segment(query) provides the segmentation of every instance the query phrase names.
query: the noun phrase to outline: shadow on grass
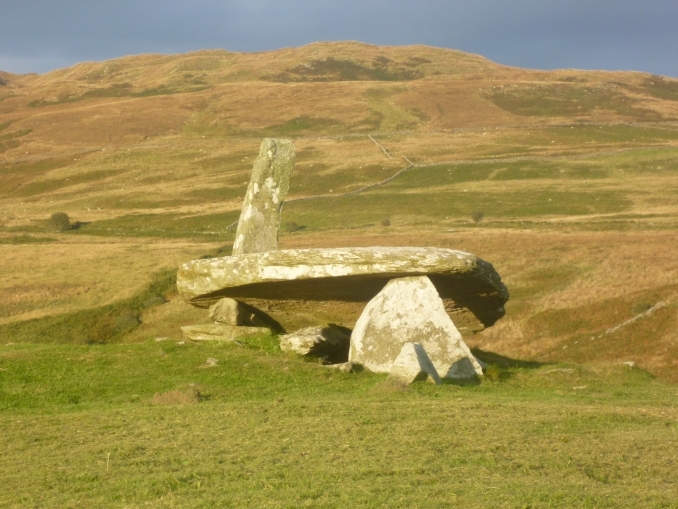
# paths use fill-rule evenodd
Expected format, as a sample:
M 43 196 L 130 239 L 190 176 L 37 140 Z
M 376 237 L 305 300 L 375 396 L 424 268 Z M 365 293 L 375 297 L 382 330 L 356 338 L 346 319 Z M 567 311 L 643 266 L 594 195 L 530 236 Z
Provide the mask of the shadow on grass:
M 507 380 L 516 374 L 517 370 L 526 369 L 538 369 L 547 364 L 534 361 L 527 361 L 509 358 L 496 353 L 484 351 L 478 348 L 473 348 L 471 351 L 476 358 L 486 365 L 484 368 L 484 379 L 490 381 L 494 382 Z M 474 379 L 476 380 L 467 381 L 462 385 L 477 385 L 481 383 L 481 379 Z
M 509 358 L 492 352 L 488 352 L 478 348 L 472 348 L 471 351 L 476 358 L 488 365 L 495 365 L 504 368 L 518 368 L 537 369 L 547 364 L 534 361 L 527 361 Z
M 452 385 L 461 387 L 468 386 L 476 386 L 481 385 L 482 379 L 477 376 L 472 377 L 474 378 L 459 379 L 445 378 L 441 378 L 442 385 Z

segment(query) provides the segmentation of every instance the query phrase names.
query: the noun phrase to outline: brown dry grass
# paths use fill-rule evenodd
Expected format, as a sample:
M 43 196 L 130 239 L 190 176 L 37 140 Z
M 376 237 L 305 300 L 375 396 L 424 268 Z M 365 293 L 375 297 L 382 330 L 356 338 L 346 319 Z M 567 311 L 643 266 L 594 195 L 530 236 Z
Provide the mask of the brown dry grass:
M 88 238 L 67 239 L 57 243 L 44 244 L 0 245 L 0 255 L 4 269 L 0 275 L 0 324 L 74 311 L 79 309 L 99 306 L 130 297 L 150 282 L 152 274 L 163 268 L 175 267 L 184 261 L 204 254 L 209 248 L 209 244 L 199 243 L 160 241 L 127 241 L 114 239 Z
M 500 66 L 474 55 L 420 46 L 402 48 L 323 43 L 273 52 L 246 54 L 212 51 L 167 56 L 143 55 L 99 63 L 87 63 L 39 76 L 2 75 L 10 83 L 0 103 L 0 293 L 0 323 L 68 312 L 129 297 L 149 283 L 150 273 L 201 255 L 229 242 L 225 227 L 237 212 L 262 136 L 294 137 L 298 158 L 289 198 L 345 193 L 387 178 L 413 161 L 417 166 L 391 185 L 366 194 L 360 203 L 329 199 L 286 204 L 285 216 L 308 228 L 281 237 L 282 247 L 362 245 L 435 245 L 469 250 L 494 263 L 512 291 L 506 318 L 476 338 L 475 346 L 513 357 L 606 361 L 635 360 L 655 374 L 675 380 L 677 352 L 674 304 L 593 346 L 582 341 L 634 316 L 635 310 L 662 300 L 675 303 L 678 285 L 675 229 L 678 222 L 676 151 L 678 144 L 678 82 L 638 73 L 522 70 Z M 130 341 L 175 334 L 178 323 L 201 318 L 175 301 L 145 312 L 142 325 L 128 335 Z M 15 235 L 44 235 L 44 219 L 63 210 L 75 221 L 105 226 L 96 235 L 59 234 L 56 242 L 11 243 Z M 483 199 L 485 220 L 474 226 L 469 217 Z M 546 196 L 564 200 L 562 208 L 548 206 Z M 389 158 L 366 135 L 371 134 L 393 156 Z M 386 215 L 392 226 L 379 226 Z

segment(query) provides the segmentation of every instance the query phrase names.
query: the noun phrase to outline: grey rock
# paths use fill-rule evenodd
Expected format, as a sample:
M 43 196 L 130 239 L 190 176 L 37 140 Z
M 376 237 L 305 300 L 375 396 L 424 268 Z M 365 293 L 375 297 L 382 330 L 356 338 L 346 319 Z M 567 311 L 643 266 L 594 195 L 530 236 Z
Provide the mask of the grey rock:
M 343 363 L 331 364 L 327 365 L 323 365 L 323 367 L 343 372 L 349 373 L 353 371 L 354 367 L 353 363 L 349 362 L 345 362 Z
M 233 255 L 264 252 L 277 249 L 278 238 L 282 205 L 289 189 L 289 181 L 294 165 L 295 157 L 294 146 L 290 140 L 274 139 L 266 138 L 261 145 L 259 155 L 254 164 L 252 176 L 244 200 L 237 228 L 233 250 Z
M 390 281 L 381 292 L 369 302 L 358 320 L 352 333 L 349 357 L 350 362 L 361 364 L 374 372 L 389 373 L 404 344 L 409 342 L 421 344 L 438 372 L 443 378 L 464 379 L 482 376 L 482 369 L 462 339 L 461 335 L 450 318 L 446 313 L 444 304 L 434 286 L 427 276 L 394 279 Z
M 345 360 L 348 354 L 348 349 L 350 341 L 350 334 L 346 329 L 332 325 L 324 325 L 322 326 L 310 327 L 299 330 L 293 333 L 279 336 L 281 350 L 288 352 L 292 352 L 302 355 L 310 355 L 320 357 L 341 357 Z
M 268 334 L 270 329 L 257 327 L 243 327 L 224 324 L 206 324 L 202 325 L 197 325 L 181 327 L 184 336 L 187 340 L 196 341 L 233 341 L 240 337 L 261 334 Z
M 199 307 L 209 307 L 223 297 L 235 299 L 263 312 L 288 331 L 309 326 L 336 323 L 351 328 L 361 314 L 365 304 L 382 290 L 389 280 L 402 277 L 428 275 L 443 301 L 446 312 L 451 316 L 462 334 L 472 334 L 492 325 L 505 314 L 504 304 L 509 298 L 508 292 L 492 265 L 470 253 L 441 248 L 385 247 L 363 248 L 301 249 L 281 250 L 227 257 L 195 260 L 180 266 L 177 277 L 177 285 L 180 295 L 188 302 Z
M 261 314 L 261 312 L 247 305 L 230 298 L 223 298 L 218 301 L 209 308 L 209 315 L 211 319 L 218 323 L 223 323 L 231 325 L 259 327 L 267 327 L 276 326 L 276 324 Z
M 396 379 L 408 384 L 418 381 L 426 380 L 429 376 L 436 385 L 440 385 L 442 382 L 436 369 L 421 343 L 414 343 L 408 342 L 403 345 L 390 370 L 388 378 L 392 379 Z
M 249 325 L 248 320 L 251 313 L 246 309 L 236 300 L 228 298 L 224 298 L 213 304 L 209 309 L 209 317 L 216 322 L 224 323 L 232 325 Z

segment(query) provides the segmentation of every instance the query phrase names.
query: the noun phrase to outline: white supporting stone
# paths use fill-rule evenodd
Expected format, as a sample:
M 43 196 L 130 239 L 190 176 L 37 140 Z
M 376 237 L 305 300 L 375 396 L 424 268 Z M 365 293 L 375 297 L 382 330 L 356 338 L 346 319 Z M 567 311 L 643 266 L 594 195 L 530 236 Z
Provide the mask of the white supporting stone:
M 422 345 L 440 376 L 444 378 L 467 379 L 482 375 L 482 368 L 463 341 L 461 335 L 447 314 L 443 303 L 435 287 L 426 276 L 393 279 L 368 303 L 356 324 L 351 337 L 349 361 L 362 365 L 374 372 L 389 373 L 405 342 L 418 343 Z
M 430 377 L 436 385 L 440 385 L 442 382 L 436 369 L 424 348 L 421 344 L 408 342 L 404 344 L 399 355 L 395 360 L 390 370 L 388 378 L 398 380 L 410 384 L 416 381 L 423 381 Z

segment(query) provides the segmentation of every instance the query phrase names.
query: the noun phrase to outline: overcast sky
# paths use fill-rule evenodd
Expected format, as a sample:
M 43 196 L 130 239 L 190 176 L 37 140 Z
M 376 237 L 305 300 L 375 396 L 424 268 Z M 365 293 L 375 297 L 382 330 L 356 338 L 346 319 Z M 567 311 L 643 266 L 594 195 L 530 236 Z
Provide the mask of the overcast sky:
M 636 70 L 678 77 L 678 0 L 246 0 L 0 0 L 0 70 L 17 73 L 42 72 L 69 66 L 81 61 L 97 61 L 138 53 L 181 53 L 194 50 L 218 48 L 246 52 L 269 50 L 321 41 L 355 40 L 382 45 L 424 44 L 478 53 L 502 64 L 539 69 L 572 68 L 585 69 Z

